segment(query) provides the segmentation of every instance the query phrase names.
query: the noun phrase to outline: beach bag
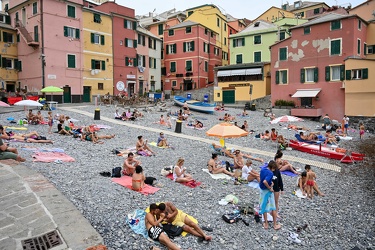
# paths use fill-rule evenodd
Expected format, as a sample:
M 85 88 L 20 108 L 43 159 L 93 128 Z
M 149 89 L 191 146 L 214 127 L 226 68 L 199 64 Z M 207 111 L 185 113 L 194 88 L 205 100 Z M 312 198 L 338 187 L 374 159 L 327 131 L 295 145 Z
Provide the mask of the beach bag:
M 121 176 L 121 172 L 122 168 L 120 167 L 116 167 L 112 169 L 112 176 L 110 177 L 115 178 L 120 178 Z
M 240 214 L 236 214 L 230 213 L 232 214 L 226 214 L 222 215 L 222 219 L 226 222 L 230 224 L 232 224 L 238 222 L 240 220 L 241 220 Z
M 144 183 L 149 185 L 153 185 L 153 182 L 158 179 L 154 178 L 155 177 L 146 177 Z
M 161 224 L 163 225 L 163 229 L 168 236 L 169 238 L 173 239 L 175 237 L 180 236 L 183 231 L 182 227 L 176 226 L 169 223 L 165 224 Z
M 161 170 L 161 175 L 165 176 L 165 177 L 170 174 L 173 173 L 173 168 L 171 165 L 170 167 L 166 167 L 162 169 Z

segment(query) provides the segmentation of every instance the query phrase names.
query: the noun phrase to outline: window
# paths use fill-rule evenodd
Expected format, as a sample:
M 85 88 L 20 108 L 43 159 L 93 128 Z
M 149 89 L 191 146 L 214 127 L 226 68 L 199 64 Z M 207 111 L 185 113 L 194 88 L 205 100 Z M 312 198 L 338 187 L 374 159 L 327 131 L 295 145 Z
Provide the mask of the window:
M 205 28 L 205 35 L 209 34 L 208 33 L 208 30 L 209 29 Z
M 80 30 L 78 29 L 72 28 L 70 27 L 64 26 L 64 36 L 67 37 L 73 38 L 75 39 L 79 39 L 80 37 Z
M 224 60 L 228 60 L 228 53 L 223 51 L 222 54 L 222 59 Z
M 34 40 L 35 42 L 39 42 L 39 41 L 38 26 L 34 26 Z
M 359 39 L 357 39 L 357 54 L 360 55 L 361 53 L 361 40 Z
M 341 55 L 341 39 L 337 39 L 335 40 L 331 40 L 330 45 L 330 55 Z
M 193 13 L 193 11 L 188 11 L 188 17 L 192 15 Z
M 186 27 L 186 33 L 191 33 L 191 27 Z
M 98 83 L 98 90 L 104 90 L 104 84 L 102 83 Z
M 176 87 L 177 86 L 177 82 L 178 81 L 174 80 L 172 82 L 172 87 Z
M 158 27 L 158 33 L 159 35 L 163 35 L 163 30 L 164 32 L 163 28 L 163 24 L 159 24 Z
M 93 21 L 96 23 L 101 23 L 102 19 L 101 21 L 101 17 L 100 14 L 98 14 L 94 13 L 93 16 Z
M 306 26 L 305 28 L 304 26 L 304 32 L 305 36 L 306 34 L 310 34 L 311 30 L 311 27 L 310 26 Z
M 214 53 L 217 57 L 219 54 L 219 48 L 215 47 L 214 48 Z
M 105 61 L 96 60 L 92 59 L 91 62 L 91 69 L 95 69 L 102 70 L 104 71 L 106 67 L 105 66 Z
M 238 54 L 237 56 L 236 54 L 236 64 L 242 64 L 242 54 Z
M 168 34 L 169 36 L 173 36 L 174 35 L 174 31 L 175 30 L 172 29 L 168 30 Z
M 304 12 L 301 12 L 296 15 L 299 17 L 304 17 Z
M 205 61 L 204 64 L 204 71 L 207 72 L 208 72 L 208 61 Z
M 190 41 L 192 42 L 184 42 L 183 45 L 183 52 L 189 52 L 194 51 L 194 41 Z
M 318 68 L 304 68 L 302 69 L 301 70 L 300 81 L 301 83 L 308 82 L 318 82 Z
M 95 44 L 99 44 L 104 45 L 105 43 L 105 37 L 106 36 L 102 35 L 91 33 L 91 43 Z
M 20 42 L 20 34 L 17 34 L 16 37 L 16 41 L 19 42 Z
M 132 21 L 124 19 L 124 28 L 128 29 L 132 29 L 135 30 L 137 25 L 136 21 Z
M 149 43 L 148 47 L 152 49 L 156 49 L 156 39 L 152 39 L 150 36 L 148 39 L 148 43 Z
M 240 47 L 245 46 L 245 38 L 236 38 L 238 39 L 233 39 L 233 47 Z
M 312 105 L 312 97 L 301 97 L 301 106 L 304 107 L 311 107 Z
M 125 47 L 127 47 L 136 48 L 137 46 L 137 41 L 132 39 L 125 38 Z
M 375 45 L 369 45 L 367 46 L 366 47 L 366 51 L 367 49 L 366 54 L 375 54 Z
M 156 69 L 157 65 L 156 64 L 156 58 L 149 57 L 149 68 L 151 68 Z
M 192 65 L 192 61 L 191 60 L 187 60 L 185 63 L 185 70 L 189 72 L 192 71 L 193 71 Z
M 220 18 L 217 18 L 217 27 L 220 27 Z
M 138 66 L 146 67 L 146 56 L 142 55 L 138 55 L 137 53 L 137 58 Z
M 212 39 L 215 35 L 213 31 L 211 31 L 211 37 Z
M 168 44 L 170 45 L 166 45 L 166 54 L 176 54 L 176 44 Z
M 287 48 L 279 48 L 279 59 L 280 61 L 284 61 L 287 60 Z
M 68 68 L 76 68 L 76 56 L 71 54 L 68 54 L 67 57 Z
M 135 67 L 137 66 L 137 62 L 136 58 L 125 57 L 125 66 Z
M 203 50 L 205 53 L 209 53 L 210 51 L 210 47 L 208 43 L 203 42 Z
M 287 4 L 283 4 L 282 7 L 283 10 L 287 10 Z
M 325 80 L 328 81 L 341 81 L 345 80 L 345 66 L 343 65 L 335 65 L 333 66 L 326 66 L 325 69 Z
M 228 30 L 227 29 L 227 25 L 228 24 L 224 23 L 224 31 Z
M 20 61 L 16 59 L 14 59 L 14 69 L 16 69 L 18 71 L 22 71 L 22 61 Z
M 314 15 L 316 15 L 320 13 L 320 8 L 315 8 L 314 11 Z
M 358 29 L 361 30 L 362 24 L 361 20 L 358 20 Z
M 138 34 L 138 44 L 141 45 L 145 46 L 145 36 L 141 34 Z
M 346 70 L 346 79 L 349 80 L 355 80 L 364 79 L 368 79 L 368 68 L 363 68 L 365 69 L 358 69 Z
M 280 32 L 279 36 L 279 40 L 281 41 L 285 39 L 286 33 L 287 32 L 284 31 Z
M 228 38 L 224 37 L 224 45 L 227 45 L 227 39 Z
M 176 72 L 176 62 L 170 62 L 170 72 Z
M 7 43 L 12 43 L 14 42 L 13 38 L 13 34 L 5 32 L 3 32 L 3 41 Z
M 261 36 L 260 35 L 256 35 L 255 37 L 254 35 L 254 44 L 261 44 Z
M 37 4 L 37 2 L 34 2 L 32 5 L 32 14 L 34 15 L 38 13 Z
M 19 21 L 19 13 L 17 12 L 16 11 L 15 16 L 16 22 Z
M 276 84 L 287 84 L 288 82 L 288 71 L 286 70 L 280 70 L 275 72 L 275 76 Z
M 295 2 L 294 3 L 294 8 L 300 8 L 301 6 L 301 2 L 299 1 Z
M 68 5 L 67 8 L 67 16 L 73 18 L 75 18 L 76 17 L 75 8 L 74 6 Z
M 254 52 L 254 62 L 261 62 L 262 61 L 261 56 L 261 51 L 257 51 L 259 52 Z
M 1 60 L 1 66 L 2 68 L 13 69 L 13 60 L 9 58 L 2 57 Z
M 1 15 L 0 16 L 0 23 L 5 23 L 5 16 Z
M 331 30 L 336 30 L 341 29 L 341 20 L 334 20 L 336 21 L 331 21 Z
M 150 85 L 151 89 L 150 90 L 151 92 L 155 92 L 155 81 L 150 81 Z

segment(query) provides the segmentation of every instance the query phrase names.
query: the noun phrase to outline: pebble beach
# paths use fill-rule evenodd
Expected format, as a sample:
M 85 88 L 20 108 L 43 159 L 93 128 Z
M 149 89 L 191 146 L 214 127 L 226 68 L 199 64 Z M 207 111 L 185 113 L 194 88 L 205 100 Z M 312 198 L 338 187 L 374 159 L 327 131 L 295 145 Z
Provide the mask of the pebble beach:
M 114 119 L 115 105 L 100 106 L 101 120 L 94 120 L 95 106 L 90 104 L 57 108 L 53 113 L 64 114 L 76 120 L 74 125 L 79 126 L 98 124 L 110 127 L 99 131 L 98 135 L 111 134 L 117 135 L 112 139 L 104 140 L 102 145 L 56 134 L 48 134 L 48 125 L 27 125 L 28 131 L 35 131 L 53 141 L 53 144 L 36 144 L 16 142 L 10 142 L 10 146 L 18 148 L 21 156 L 27 159 L 26 166 L 42 174 L 68 198 L 101 235 L 108 249 L 146 249 L 154 245 L 166 249 L 158 243 L 152 242 L 133 232 L 126 223 L 127 215 L 137 209 L 145 209 L 150 203 L 168 201 L 172 202 L 180 209 L 196 218 L 200 225 L 212 228 L 213 232 L 207 233 L 213 237 L 213 241 L 200 243 L 195 236 L 178 237 L 173 240 L 184 249 L 351 249 L 356 246 L 360 249 L 375 249 L 375 217 L 372 211 L 375 205 L 375 171 L 373 160 L 366 158 L 363 162 L 355 164 L 344 164 L 337 161 L 293 150 L 283 150 L 284 155 L 334 165 L 340 168 L 339 172 L 315 166 L 311 166 L 317 177 L 317 182 L 325 197 L 314 196 L 312 200 L 299 198 L 292 194 L 296 187 L 297 177 L 283 176 L 285 194 L 281 195 L 280 202 L 282 230 L 263 229 L 262 224 L 255 222 L 253 214 L 244 216 L 250 223 L 249 227 L 240 221 L 234 224 L 228 224 L 220 218 L 224 213 L 233 211 L 233 205 L 220 205 L 219 201 L 230 194 L 234 195 L 242 202 L 257 204 L 259 200 L 259 191 L 244 184 L 234 186 L 234 181 L 214 180 L 204 171 L 212 153 L 210 142 L 219 143 L 219 139 L 207 136 L 204 132 L 221 121 L 218 119 L 228 113 L 236 117 L 237 124 L 241 126 L 245 120 L 255 132 L 245 137 L 226 139 L 225 143 L 231 148 L 244 147 L 268 153 L 255 154 L 249 151 L 254 157 L 262 158 L 266 162 L 272 159 L 277 150 L 277 143 L 256 139 L 255 135 L 274 128 L 286 138 L 293 139 L 295 131 L 286 129 L 286 124 L 270 124 L 269 118 L 264 117 L 262 111 L 248 111 L 249 117 L 238 116 L 243 110 L 231 108 L 211 115 L 194 112 L 189 119 L 199 119 L 206 129 L 198 130 L 186 127 L 186 121 L 182 125 L 182 133 L 177 135 L 174 131 L 176 119 L 172 115 L 172 130 L 157 123 L 161 115 L 166 116 L 169 111 L 173 113 L 180 108 L 169 103 L 166 109 L 153 108 L 139 109 L 145 116 L 135 121 L 120 121 Z M 110 172 L 115 167 L 121 167 L 125 158 L 112 153 L 113 149 L 122 150 L 135 147 L 137 136 L 141 135 L 150 142 L 156 142 L 160 132 L 164 132 L 165 136 L 172 147 L 167 149 L 151 147 L 157 153 L 155 157 L 138 156 L 146 175 L 156 177 L 160 190 L 154 194 L 146 196 L 112 182 L 111 178 L 100 176 L 100 172 Z M 194 188 L 184 186 L 162 176 L 160 172 L 163 167 L 174 165 L 181 156 L 185 159 L 184 165 L 196 181 L 202 182 L 202 186 Z M 32 150 L 23 147 L 61 148 L 70 156 L 74 158 L 75 162 L 52 163 L 32 162 Z M 349 133 L 353 141 L 340 141 L 340 147 L 353 148 L 360 143 L 358 128 L 352 128 Z M 25 111 L 0 114 L 0 125 L 11 126 L 6 118 L 13 117 L 15 121 L 25 117 Z M 287 239 L 290 231 L 307 224 L 306 229 L 299 232 L 300 245 Z M 319 131 L 320 122 L 306 120 L 292 124 L 308 127 L 313 131 Z M 303 169 L 305 165 L 297 160 L 291 162 L 294 167 Z M 253 160 L 253 168 L 259 172 L 261 163 Z M 219 156 L 219 160 L 234 162 L 230 158 Z M 374 139 L 373 135 L 366 133 L 366 139 Z M 122 107 L 118 107 L 120 113 L 126 110 Z M 47 117 L 47 111 L 42 111 L 43 116 Z M 55 123 L 52 131 L 58 130 Z

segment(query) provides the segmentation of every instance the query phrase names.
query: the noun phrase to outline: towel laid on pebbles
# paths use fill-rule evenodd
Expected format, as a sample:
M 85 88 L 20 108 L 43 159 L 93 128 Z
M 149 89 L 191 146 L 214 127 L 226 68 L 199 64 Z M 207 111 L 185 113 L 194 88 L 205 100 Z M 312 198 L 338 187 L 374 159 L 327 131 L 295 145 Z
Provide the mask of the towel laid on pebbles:
M 162 147 L 158 146 L 156 142 L 151 142 L 147 144 L 149 144 L 149 145 L 160 148 L 169 148 L 167 147 Z
M 21 147 L 22 150 L 28 151 L 32 151 L 47 152 L 55 152 L 64 153 L 64 149 L 56 148 L 48 148 L 32 147 Z
M 217 174 L 213 174 L 209 173 L 209 170 L 207 169 L 203 169 L 201 170 L 207 173 L 214 179 L 225 179 L 229 180 L 233 178 L 225 174 L 221 173 Z
M 201 182 L 197 182 L 194 180 L 191 181 L 182 183 L 179 184 L 181 184 L 188 187 L 193 188 L 200 186 L 202 184 Z M 173 174 L 171 173 L 166 176 L 169 179 L 173 180 Z
M 111 180 L 116 183 L 125 187 L 131 190 L 133 190 L 132 187 L 132 177 L 128 176 L 123 176 L 120 178 L 112 178 Z M 141 191 L 135 191 L 145 195 L 157 193 L 156 192 L 161 189 L 145 184 Z
M 203 130 L 207 128 L 205 127 L 199 128 L 193 127 L 195 126 L 190 126 L 187 124 L 186 123 L 186 128 L 194 129 L 199 130 Z
M 60 164 L 60 162 L 74 162 L 75 160 L 75 159 L 68 155 L 64 153 L 54 152 L 37 152 L 31 156 L 34 158 L 33 162 L 54 162 L 58 160 Z
M 298 176 L 298 175 L 288 170 L 284 171 L 280 171 L 280 173 L 285 175 L 293 177 Z
M 258 182 L 255 180 L 248 183 L 248 185 L 249 187 L 257 189 L 260 189 L 259 184 L 259 182 Z
M 134 233 L 142 235 L 143 237 L 147 239 L 148 237 L 147 228 L 146 230 L 145 221 L 146 212 L 140 209 L 136 209 L 132 214 L 129 214 L 126 220 L 126 222 L 133 231 Z

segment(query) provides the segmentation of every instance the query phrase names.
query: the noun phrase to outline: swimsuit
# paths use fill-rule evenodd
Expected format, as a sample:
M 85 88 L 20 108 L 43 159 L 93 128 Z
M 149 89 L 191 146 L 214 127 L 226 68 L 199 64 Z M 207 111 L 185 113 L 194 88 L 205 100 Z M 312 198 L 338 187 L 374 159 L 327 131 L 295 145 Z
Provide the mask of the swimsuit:
M 163 229 L 161 227 L 153 226 L 148 230 L 148 236 L 152 239 L 156 241 L 159 241 L 159 238 L 162 233 L 163 233 Z
M 137 191 L 142 191 L 142 187 L 140 187 L 137 189 L 135 189 L 132 185 L 132 190 Z M 138 183 L 136 182 L 140 183 L 143 181 L 139 179 L 140 180 L 132 180 L 133 183 Z
M 123 175 L 130 176 L 132 176 L 132 174 L 128 173 L 126 169 L 125 169 L 122 171 Z
M 307 180 L 306 185 L 309 186 L 313 187 L 315 183 L 314 180 Z

